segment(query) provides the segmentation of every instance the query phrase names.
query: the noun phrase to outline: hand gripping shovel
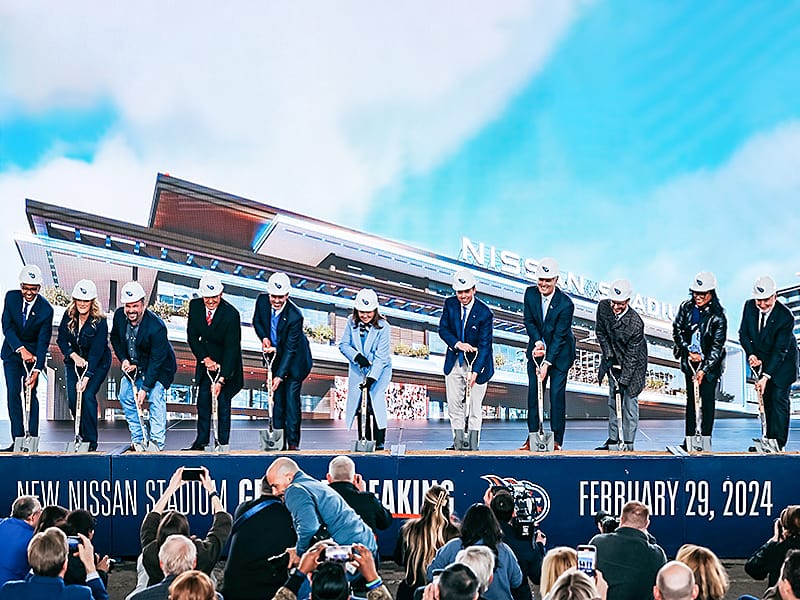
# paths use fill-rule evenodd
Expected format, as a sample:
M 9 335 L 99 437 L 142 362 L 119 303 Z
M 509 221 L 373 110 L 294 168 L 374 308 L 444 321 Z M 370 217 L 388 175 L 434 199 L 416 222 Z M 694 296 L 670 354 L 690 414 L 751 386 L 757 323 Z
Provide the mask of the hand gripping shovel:
M 211 415 L 210 424 L 213 434 L 213 452 L 220 454 L 227 453 L 231 450 L 229 444 L 220 444 L 218 438 L 219 421 L 218 420 L 219 413 L 218 412 L 218 395 L 215 391 L 215 387 L 221 375 L 220 370 L 214 371 L 207 369 L 207 373 L 211 383 L 210 387 L 211 397 Z
M 360 409 L 361 415 L 359 430 L 359 439 L 353 442 L 351 451 L 362 453 L 370 453 L 375 452 L 376 441 L 366 439 L 366 430 L 368 414 L 368 403 L 369 391 L 367 385 L 367 369 L 363 369 L 363 379 L 361 387 L 362 392 L 361 397 Z
M 544 359 L 538 361 L 532 355 L 532 359 L 536 367 L 536 372 L 538 399 L 538 431 L 529 434 L 529 443 L 531 452 L 554 452 L 554 435 L 552 431 L 545 433 L 543 426 L 543 398 L 544 386 L 540 374 Z
M 689 360 L 689 366 L 692 371 L 693 376 L 692 378 L 694 394 L 695 422 L 695 432 L 693 436 L 686 436 L 685 443 L 688 453 L 711 452 L 712 448 L 711 441 L 711 436 L 706 436 L 702 435 L 702 416 L 700 390 L 700 385 L 697 379 L 697 373 L 699 369 L 700 363 L 693 363 Z
M 761 438 L 753 438 L 754 443 L 756 450 L 759 454 L 764 454 L 781 453 L 780 447 L 776 439 L 767 437 L 767 425 L 762 391 L 757 391 L 757 395 L 759 404 L 759 413 L 762 430 L 762 434 Z M 760 380 L 762 376 L 761 368 L 753 368 L 753 372 L 757 380 Z
M 132 444 L 135 451 L 140 452 L 159 452 L 157 444 L 150 439 L 149 426 L 145 426 L 145 419 L 143 411 L 138 401 L 138 390 L 135 382 L 138 369 L 135 368 L 128 372 L 123 371 L 130 382 L 139 422 L 143 437 L 142 442 L 133 442 Z
M 75 372 L 77 377 L 76 386 L 75 426 L 74 431 L 75 435 L 74 439 L 65 445 L 65 453 L 85 453 L 89 451 L 89 442 L 82 441 L 80 434 L 80 425 L 82 414 L 83 392 L 81 388 L 81 384 L 85 379 L 88 368 L 88 364 L 81 368 L 75 364 Z
M 456 450 L 467 451 L 474 451 L 478 449 L 479 439 L 478 440 L 479 431 L 469 431 L 469 421 L 471 402 L 471 387 L 470 383 L 472 366 L 477 358 L 477 351 L 470 361 L 469 356 L 470 353 L 464 352 L 464 361 L 467 368 L 465 392 L 464 397 L 462 401 L 465 406 L 464 415 L 464 430 L 455 430 L 453 446 Z
M 622 393 L 617 378 L 613 375 L 613 371 L 616 366 L 612 366 L 608 373 L 609 378 L 613 381 L 615 391 L 614 395 L 615 399 L 615 403 L 617 424 L 618 431 L 617 435 L 618 439 L 616 450 L 621 452 L 626 450 L 626 444 L 624 440 L 623 429 L 622 400 Z M 609 447 L 612 451 L 614 448 Z
M 269 426 L 268 430 L 261 430 L 259 433 L 261 449 L 266 452 L 282 451 L 284 443 L 284 431 L 274 429 L 274 403 L 272 387 L 272 381 L 273 377 L 272 370 L 272 363 L 275 357 L 275 353 L 262 352 L 263 358 L 267 369 L 266 380 L 267 401 L 269 413 Z
M 26 374 L 22 379 L 22 386 L 24 393 L 22 405 L 23 409 L 23 417 L 25 429 L 25 436 L 14 438 L 14 453 L 38 453 L 39 437 L 30 435 L 30 423 L 29 423 L 32 398 L 32 387 L 27 385 L 26 382 L 33 372 L 35 366 L 35 362 L 28 363 L 23 361 L 23 364 Z

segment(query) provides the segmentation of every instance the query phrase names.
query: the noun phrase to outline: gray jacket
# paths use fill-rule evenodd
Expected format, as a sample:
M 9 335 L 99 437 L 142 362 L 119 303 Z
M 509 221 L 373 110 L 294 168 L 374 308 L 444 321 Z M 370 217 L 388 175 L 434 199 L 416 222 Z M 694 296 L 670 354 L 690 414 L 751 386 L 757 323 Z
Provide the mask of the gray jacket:
M 596 314 L 596 333 L 604 358 L 599 369 L 598 378 L 601 383 L 611 364 L 622 366 L 622 372 L 618 379 L 620 384 L 627 387 L 631 397 L 637 397 L 644 388 L 646 379 L 648 356 L 647 344 L 644 334 L 644 323 L 639 314 L 630 307 L 618 320 L 611 309 L 611 300 L 605 299 L 598 304 Z

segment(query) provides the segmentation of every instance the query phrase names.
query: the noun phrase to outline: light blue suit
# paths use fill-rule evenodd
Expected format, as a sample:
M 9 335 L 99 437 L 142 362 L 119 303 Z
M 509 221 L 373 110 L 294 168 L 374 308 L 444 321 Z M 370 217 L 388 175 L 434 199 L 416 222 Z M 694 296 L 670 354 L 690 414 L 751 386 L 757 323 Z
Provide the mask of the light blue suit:
M 375 419 L 379 427 L 383 429 L 387 428 L 387 414 L 385 396 L 392 375 L 390 327 L 387 321 L 382 318 L 379 322 L 380 328 L 370 326 L 362 345 L 358 324 L 350 316 L 339 344 L 339 349 L 349 362 L 348 381 L 348 392 L 345 418 L 350 430 L 361 402 L 361 390 L 358 385 L 363 381 L 365 373 L 354 360 L 360 352 L 371 364 L 365 375 L 375 380 L 370 392 Z

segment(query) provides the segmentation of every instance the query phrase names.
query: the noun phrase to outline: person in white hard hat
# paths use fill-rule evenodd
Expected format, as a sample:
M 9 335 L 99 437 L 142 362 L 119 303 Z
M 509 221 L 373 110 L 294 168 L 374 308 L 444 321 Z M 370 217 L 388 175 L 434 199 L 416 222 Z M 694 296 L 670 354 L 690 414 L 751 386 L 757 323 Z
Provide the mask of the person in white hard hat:
M 98 443 L 97 416 L 98 408 L 97 393 L 105 381 L 111 365 L 111 354 L 108 343 L 108 326 L 106 318 L 97 300 L 97 290 L 93 281 L 84 279 L 77 282 L 73 288 L 71 300 L 64 313 L 58 329 L 57 344 L 64 358 L 67 397 L 70 410 L 75 418 L 77 393 L 77 386 L 80 385 L 83 396 L 79 433 L 81 440 L 89 443 L 89 451 L 96 451 Z M 80 369 L 84 375 L 79 385 L 76 368 Z
M 598 381 L 602 383 L 604 376 L 609 373 L 609 412 L 608 437 L 605 443 L 596 449 L 601 450 L 616 449 L 620 441 L 624 443 L 626 450 L 633 450 L 639 418 L 638 396 L 644 388 L 646 378 L 648 354 L 643 321 L 639 314 L 630 307 L 632 291 L 630 282 L 625 279 L 618 279 L 611 284 L 607 298 L 599 301 L 596 312 L 596 333 L 603 357 L 598 374 Z M 622 431 L 619 430 L 616 408 L 616 394 L 618 390 L 621 395 L 622 417 Z
M 26 265 L 19 274 L 20 289 L 7 291 L 2 316 L 2 327 L 4 339 L 0 356 L 3 361 L 7 392 L 7 400 L 11 430 L 12 444 L 1 451 L 10 452 L 14 449 L 13 438 L 24 436 L 26 429 L 23 419 L 21 394 L 23 386 L 32 388 L 31 410 L 29 416 L 29 433 L 33 436 L 38 436 L 39 406 L 36 391 L 39 372 L 44 369 L 52 331 L 53 309 L 47 300 L 39 294 L 43 281 L 41 270 L 36 265 Z M 28 376 L 24 363 L 32 370 Z
M 119 306 L 114 313 L 110 338 L 111 344 L 124 372 L 133 375 L 138 392 L 135 398 L 130 380 L 124 376 L 121 381 L 119 397 L 128 425 L 133 445 L 141 446 L 144 437 L 136 406 L 145 407 L 145 402 L 149 401 L 150 425 L 150 439 L 160 450 L 164 449 L 166 441 L 166 401 L 165 394 L 173 382 L 177 369 L 175 353 L 168 339 L 167 329 L 160 317 L 146 307 L 146 292 L 138 281 L 126 282 L 120 291 Z
M 575 359 L 576 344 L 572 329 L 574 305 L 571 299 L 557 287 L 559 275 L 559 265 L 555 259 L 547 257 L 540 260 L 537 269 L 537 285 L 528 287 L 524 293 L 523 310 L 524 322 L 529 339 L 526 351 L 528 379 L 528 432 L 537 431 L 539 422 L 537 372 L 534 360 L 541 362 L 540 377 L 543 383 L 550 378 L 550 425 L 554 435 L 555 449 L 559 451 L 563 443 L 566 421 L 566 390 L 567 374 Z M 529 438 L 520 449 L 529 450 Z
M 338 348 L 349 361 L 348 380 L 348 392 L 345 419 L 350 430 L 355 418 L 361 431 L 361 399 L 364 386 L 368 391 L 367 419 L 364 428 L 367 440 L 375 440 L 377 450 L 384 450 L 387 421 L 387 414 L 385 394 L 391 380 L 392 372 L 391 349 L 391 330 L 388 322 L 380 315 L 378 298 L 375 291 L 366 287 L 358 292 L 354 300 L 352 315 L 348 317 Z
M 468 426 L 470 432 L 477 431 L 479 439 L 482 422 L 482 404 L 489 381 L 494 373 L 494 363 L 492 342 L 493 334 L 493 314 L 487 305 L 476 297 L 476 279 L 469 269 L 461 269 L 454 273 L 452 286 L 456 294 L 445 299 L 438 330 L 439 335 L 447 346 L 444 368 L 448 410 L 454 439 L 457 431 L 463 431 L 465 427 L 465 411 L 464 402 L 466 386 L 471 386 Z M 446 449 L 453 449 L 454 445 Z
M 244 381 L 241 348 L 241 320 L 239 311 L 231 304 L 222 298 L 223 284 L 216 274 L 208 273 L 200 279 L 198 290 L 200 297 L 190 300 L 187 327 L 188 342 L 196 359 L 195 382 L 198 387 L 197 406 L 198 414 L 196 438 L 186 450 L 204 450 L 210 440 L 211 400 L 211 380 L 208 373 L 220 375 L 215 384 L 218 401 L 218 421 L 217 432 L 219 445 L 229 445 L 232 398 L 242 389 Z
M 762 276 L 755 281 L 753 287 L 753 298 L 745 302 L 739 332 L 739 340 L 748 358 L 749 367 L 761 373 L 755 384 L 762 394 L 767 427 L 767 438 L 775 439 L 782 450 L 787 443 L 789 431 L 790 399 L 789 395 L 792 384 L 797 380 L 798 358 L 797 342 L 794 333 L 794 320 L 791 311 L 777 300 L 777 286 L 770 276 Z
M 711 436 L 714 422 L 716 389 L 724 367 L 725 343 L 727 332 L 727 319 L 716 293 L 716 279 L 713 273 L 705 271 L 697 274 L 692 281 L 689 288 L 691 297 L 681 304 L 673 323 L 674 356 L 681 361 L 681 368 L 686 378 L 687 404 L 685 426 L 686 437 L 694 435 L 696 426 L 693 378 L 697 378 L 701 398 L 702 436 Z M 681 446 L 685 449 L 685 440 Z
M 274 405 L 273 427 L 284 430 L 284 443 L 287 450 L 299 450 L 301 431 L 301 389 L 303 380 L 308 376 L 312 367 L 312 358 L 308 341 L 303 330 L 303 316 L 299 308 L 289 300 L 291 285 L 289 277 L 284 273 L 276 272 L 269 277 L 267 284 L 267 294 L 260 294 L 257 299 L 253 317 L 253 326 L 262 344 L 262 351 L 266 353 L 274 353 L 272 368 L 273 376 L 272 385 Z

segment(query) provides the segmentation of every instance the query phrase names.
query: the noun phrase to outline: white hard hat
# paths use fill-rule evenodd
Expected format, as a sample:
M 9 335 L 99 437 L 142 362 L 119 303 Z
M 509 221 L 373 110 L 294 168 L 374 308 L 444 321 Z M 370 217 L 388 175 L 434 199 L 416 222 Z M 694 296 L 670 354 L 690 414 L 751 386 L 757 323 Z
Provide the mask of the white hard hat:
M 559 276 L 559 267 L 558 262 L 553 258 L 547 257 L 540 260 L 537 270 L 537 279 L 552 279 Z
M 773 278 L 769 276 L 762 276 L 755 281 L 753 287 L 753 295 L 754 299 L 763 300 L 769 298 L 776 293 L 777 287 Z
M 476 286 L 477 283 L 475 278 L 471 271 L 467 269 L 462 269 L 454 272 L 452 287 L 456 292 L 468 290 Z
M 26 265 L 21 271 L 19 275 L 19 284 L 38 285 L 42 285 L 43 279 L 41 271 L 39 267 L 35 265 Z
M 92 280 L 84 279 L 77 282 L 74 287 L 72 293 L 72 300 L 82 300 L 86 301 L 96 299 L 97 297 L 97 291 L 96 286 Z
M 716 278 L 712 272 L 699 272 L 695 277 L 689 289 L 693 292 L 707 292 L 716 289 Z
M 287 274 L 280 272 L 276 272 L 270 276 L 267 282 L 267 290 L 270 295 L 279 296 L 285 296 L 290 293 L 291 283 Z
M 611 285 L 608 295 L 612 301 L 620 301 L 629 300 L 632 294 L 632 290 L 630 282 L 626 279 L 616 279 Z
M 223 285 L 218 275 L 211 273 L 206 273 L 200 280 L 198 289 L 201 297 L 215 297 L 220 295 L 223 290 Z
M 120 294 L 120 303 L 123 304 L 132 303 L 144 299 L 146 294 L 144 289 L 138 281 L 132 281 L 125 284 L 122 288 Z
M 379 304 L 377 295 L 375 291 L 368 288 L 364 288 L 357 293 L 354 302 L 354 307 L 356 310 L 368 312 L 377 309 Z

